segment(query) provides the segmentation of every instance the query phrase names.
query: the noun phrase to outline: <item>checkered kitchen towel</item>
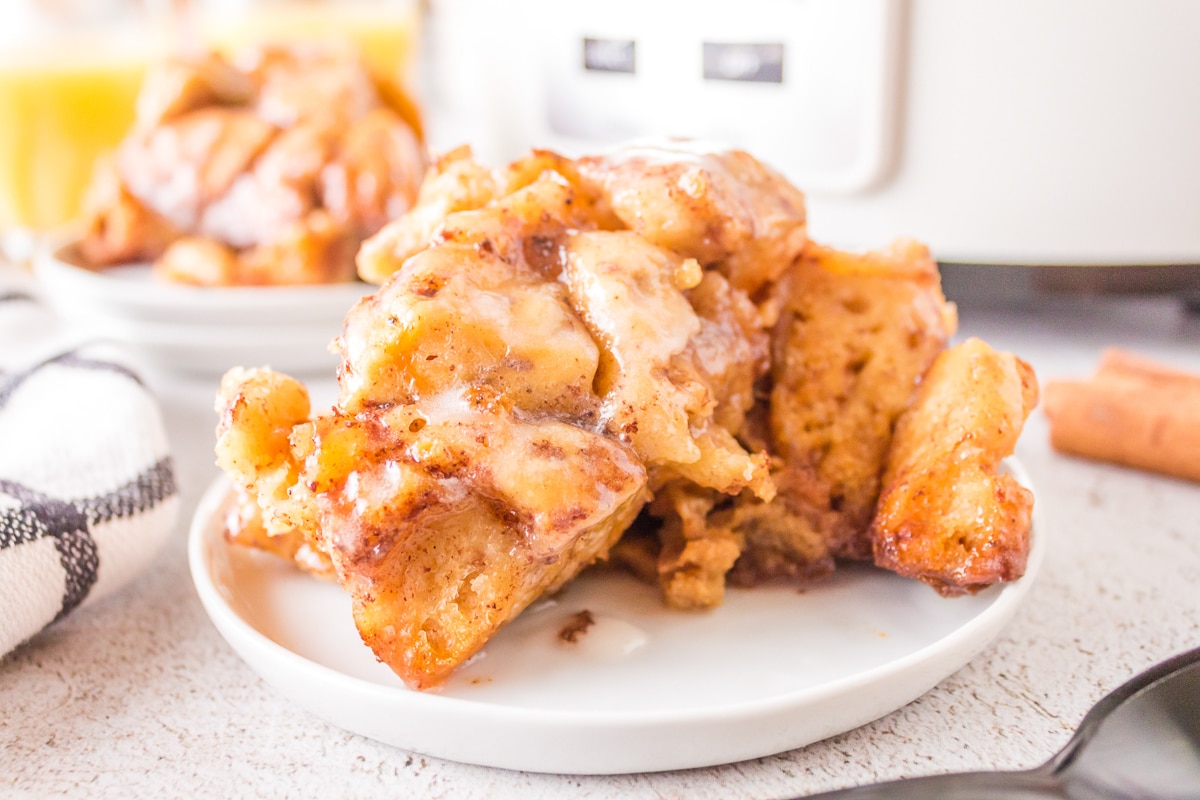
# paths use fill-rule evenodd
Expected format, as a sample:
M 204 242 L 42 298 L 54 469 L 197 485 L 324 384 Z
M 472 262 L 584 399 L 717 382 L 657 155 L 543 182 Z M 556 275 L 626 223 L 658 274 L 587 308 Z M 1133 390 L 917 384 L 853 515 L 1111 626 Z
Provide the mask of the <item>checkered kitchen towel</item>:
M 126 583 L 153 559 L 175 522 L 178 499 L 159 406 L 117 346 L 82 339 L 35 298 L 25 274 L 0 266 L 0 656 L 73 610 L 102 597 Z

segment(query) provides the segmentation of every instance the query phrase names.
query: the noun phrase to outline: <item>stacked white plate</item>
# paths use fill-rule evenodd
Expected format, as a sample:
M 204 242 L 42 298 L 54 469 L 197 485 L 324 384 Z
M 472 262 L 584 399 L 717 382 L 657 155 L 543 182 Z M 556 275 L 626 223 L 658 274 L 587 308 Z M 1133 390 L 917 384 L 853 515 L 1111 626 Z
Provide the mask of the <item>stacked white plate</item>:
M 298 375 L 331 375 L 337 363 L 328 346 L 341 331 L 344 316 L 359 299 L 376 288 L 361 282 L 315 286 L 211 288 L 169 284 L 156 279 L 149 264 L 136 264 L 95 271 L 71 263 L 69 245 L 35 258 L 35 273 L 46 297 L 67 319 L 89 326 L 99 334 L 133 347 L 151 367 L 169 372 L 205 376 L 220 375 L 233 366 L 265 366 Z

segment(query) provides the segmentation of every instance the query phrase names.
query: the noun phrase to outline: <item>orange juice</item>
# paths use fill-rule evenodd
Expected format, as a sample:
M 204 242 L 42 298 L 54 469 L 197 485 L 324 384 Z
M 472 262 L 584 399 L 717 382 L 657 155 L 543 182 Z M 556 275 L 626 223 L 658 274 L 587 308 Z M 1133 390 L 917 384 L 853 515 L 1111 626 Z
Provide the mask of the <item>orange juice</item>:
M 115 146 L 128 130 L 134 118 L 136 97 L 148 57 L 114 53 L 89 45 L 81 49 L 76 41 L 67 46 L 30 48 L 28 52 L 6 52 L 0 60 L 0 173 L 0 227 L 49 228 L 72 220 L 78 213 L 82 192 L 89 182 L 96 157 Z
M 264 42 L 318 41 L 332 39 L 349 40 L 358 47 L 369 67 L 379 76 L 404 85 L 407 81 L 415 53 L 419 19 L 416 2 L 391 2 L 264 4 L 251 6 L 234 11 L 208 11 L 203 20 L 203 37 L 206 44 L 226 50 Z

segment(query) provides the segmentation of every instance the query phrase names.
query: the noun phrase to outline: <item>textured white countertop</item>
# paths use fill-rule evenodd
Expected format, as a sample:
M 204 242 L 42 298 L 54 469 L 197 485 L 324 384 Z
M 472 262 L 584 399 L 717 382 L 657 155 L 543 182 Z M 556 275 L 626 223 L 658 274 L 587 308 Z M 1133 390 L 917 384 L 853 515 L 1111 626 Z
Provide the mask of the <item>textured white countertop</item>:
M 193 590 L 186 561 L 186 532 L 191 510 L 216 471 L 211 465 L 212 385 L 163 391 L 186 509 L 175 536 L 151 570 L 115 596 L 72 615 L 0 661 L 0 796 L 149 797 L 711 798 L 781 798 L 882 779 L 958 770 L 1034 767 L 1062 745 L 1089 706 L 1134 673 L 1179 651 L 1200 647 L 1200 485 L 1063 457 L 1048 448 L 1046 419 L 1035 411 L 1018 448 L 1047 520 L 1050 539 L 1046 561 L 1021 610 L 997 640 L 967 666 L 921 698 L 873 723 L 795 752 L 711 769 L 627 776 L 587 777 L 528 774 L 471 766 L 403 752 L 330 726 L 280 697 L 243 664 L 212 627 Z M 1200 372 L 1200 318 L 1187 318 L 1171 300 L 1084 300 L 1044 302 L 1019 310 L 962 309 L 960 334 L 978 335 L 1031 361 L 1041 380 L 1088 374 L 1103 346 L 1118 345 Z

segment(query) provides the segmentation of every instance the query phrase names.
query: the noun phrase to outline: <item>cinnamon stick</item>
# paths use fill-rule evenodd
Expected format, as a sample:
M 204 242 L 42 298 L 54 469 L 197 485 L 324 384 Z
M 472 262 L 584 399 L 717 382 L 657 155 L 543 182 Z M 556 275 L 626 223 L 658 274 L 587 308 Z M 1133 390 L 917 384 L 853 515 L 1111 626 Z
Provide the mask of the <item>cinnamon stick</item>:
M 1087 380 L 1054 380 L 1045 385 L 1043 408 L 1050 422 L 1051 445 L 1058 451 L 1197 481 L 1200 481 L 1200 376 L 1177 370 L 1123 350 L 1111 349 L 1104 352 L 1095 374 Z

